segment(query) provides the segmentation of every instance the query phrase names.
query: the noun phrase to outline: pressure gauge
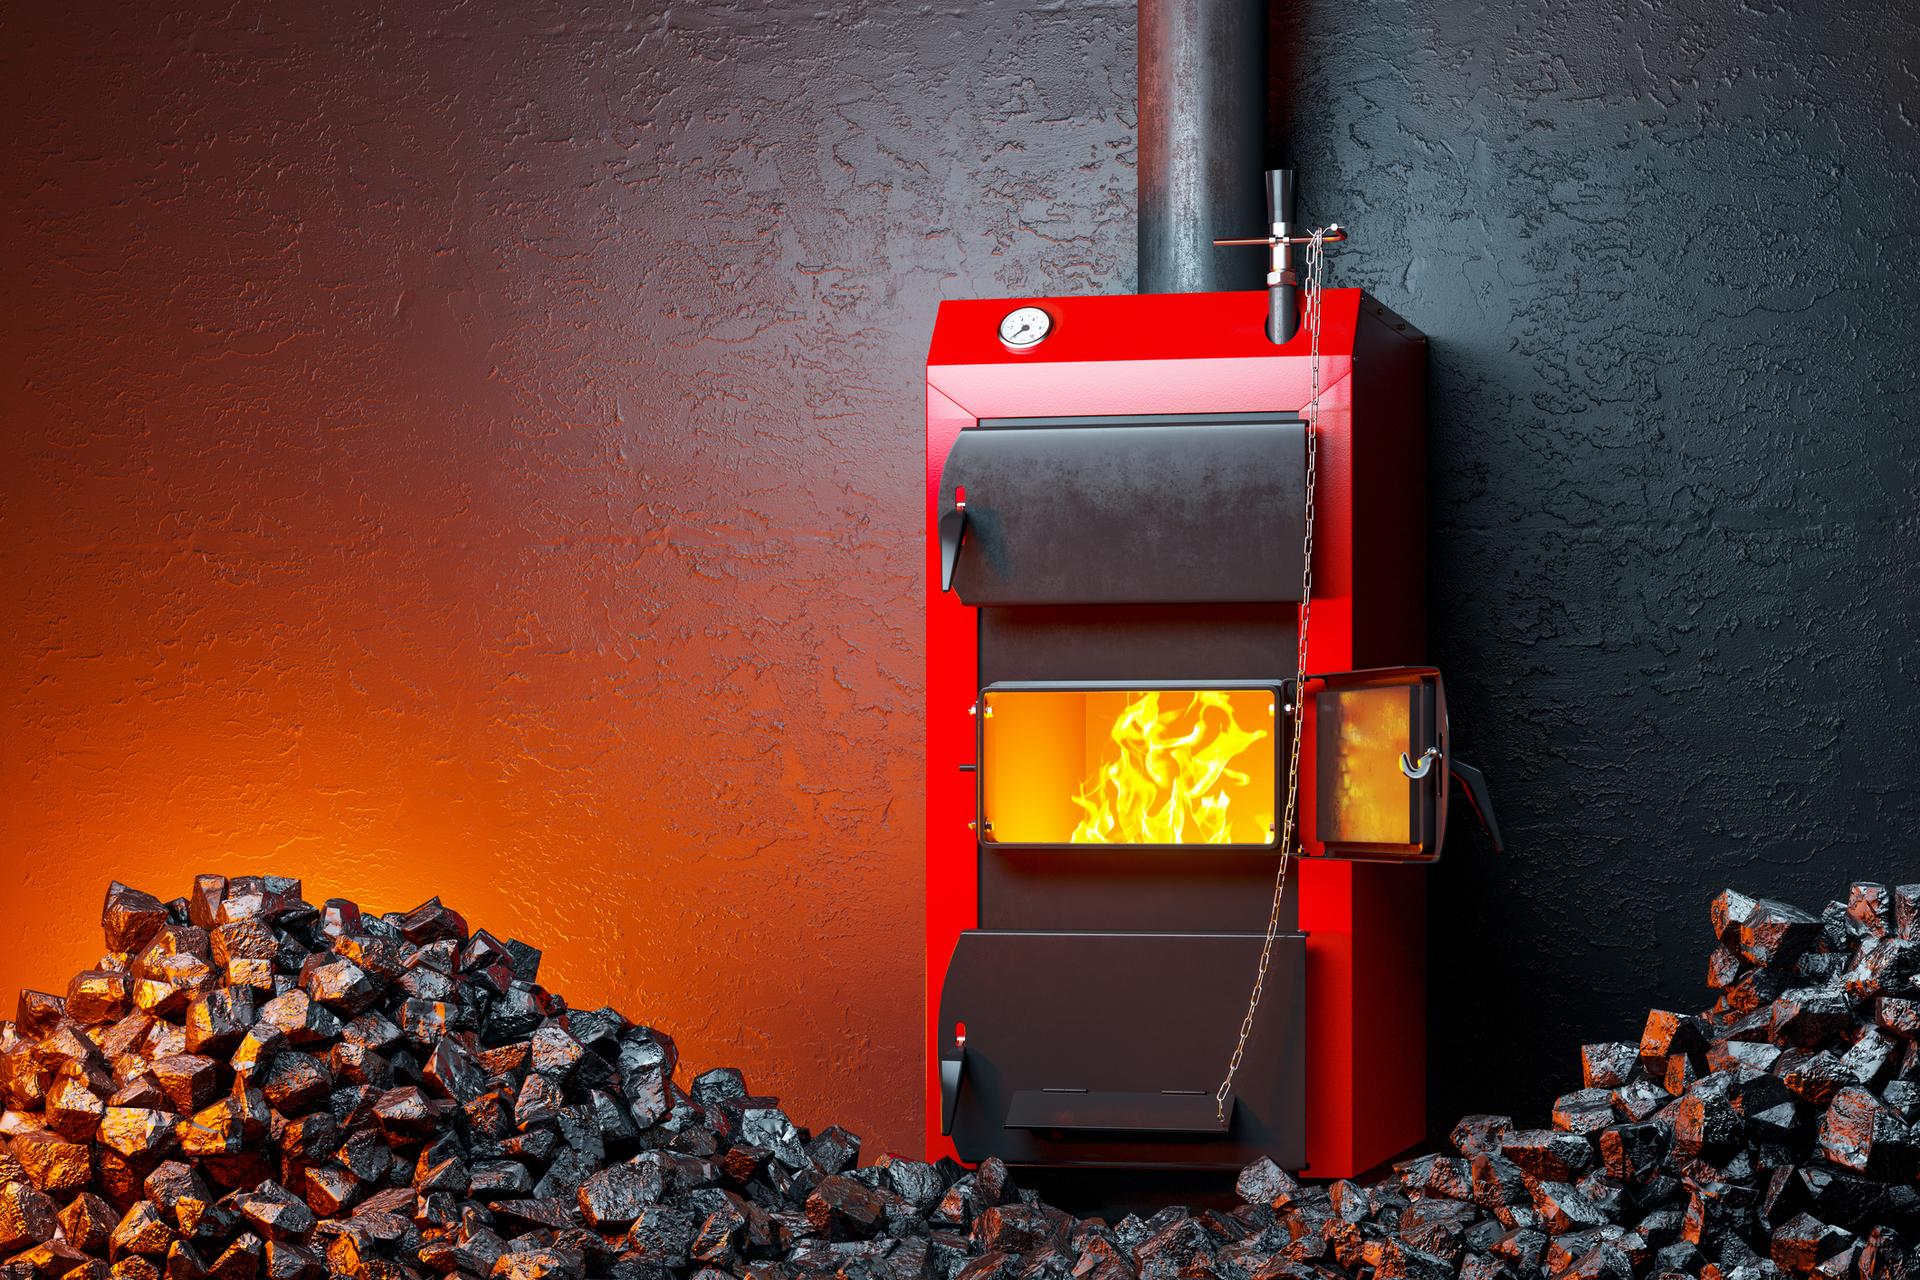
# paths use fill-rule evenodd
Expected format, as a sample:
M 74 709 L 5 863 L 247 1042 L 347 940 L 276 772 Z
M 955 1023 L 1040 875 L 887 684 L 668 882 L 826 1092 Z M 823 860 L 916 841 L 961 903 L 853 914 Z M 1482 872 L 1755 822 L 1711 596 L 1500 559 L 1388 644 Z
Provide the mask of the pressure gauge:
M 1000 322 L 998 332 L 1001 342 L 1011 349 L 1018 350 L 1030 349 L 1044 339 L 1050 331 L 1053 321 L 1046 311 L 1036 306 L 1023 306 L 1008 313 Z

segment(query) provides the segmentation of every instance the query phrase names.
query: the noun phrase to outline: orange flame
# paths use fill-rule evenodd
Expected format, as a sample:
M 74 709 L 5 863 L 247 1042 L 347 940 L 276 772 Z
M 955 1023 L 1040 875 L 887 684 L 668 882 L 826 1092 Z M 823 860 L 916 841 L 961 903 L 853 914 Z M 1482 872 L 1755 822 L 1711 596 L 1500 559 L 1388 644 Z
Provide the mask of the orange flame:
M 1247 786 L 1249 775 L 1230 766 L 1236 757 L 1269 735 L 1267 730 L 1244 728 L 1238 723 L 1226 691 L 1195 691 L 1184 702 L 1162 711 L 1160 691 L 1145 691 L 1124 707 L 1108 734 L 1116 747 L 1088 779 L 1074 801 L 1086 814 L 1071 836 L 1073 843 L 1233 843 L 1229 788 Z M 1262 814 L 1260 831 L 1271 827 L 1271 814 Z M 1190 718 L 1190 727 L 1176 727 Z

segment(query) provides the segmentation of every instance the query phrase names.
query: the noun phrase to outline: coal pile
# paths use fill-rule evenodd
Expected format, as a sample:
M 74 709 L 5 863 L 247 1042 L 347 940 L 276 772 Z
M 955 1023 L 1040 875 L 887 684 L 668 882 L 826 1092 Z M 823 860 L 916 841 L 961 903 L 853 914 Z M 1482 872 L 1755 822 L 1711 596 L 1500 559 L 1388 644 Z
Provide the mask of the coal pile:
M 575 1010 L 537 984 L 538 951 L 468 927 L 436 898 L 404 914 L 373 915 L 339 899 L 314 907 L 285 879 L 200 877 L 188 897 L 169 902 L 114 884 L 102 915 L 108 953 L 59 995 L 23 992 L 14 1023 L 0 1023 L 0 1268 L 5 1280 L 407 1280 L 444 1275 L 536 1280 L 1284 1280 L 1773 1279 L 1906 1280 L 1920 1224 L 1920 887 L 1858 886 L 1819 916 L 1728 892 L 1713 903 L 1712 1007 L 1699 1015 L 1652 1012 L 1638 1041 L 1586 1045 L 1582 1086 L 1557 1100 L 1551 1127 L 1521 1128 L 1505 1117 L 1471 1116 L 1453 1130 L 1453 1152 L 1406 1160 L 1376 1184 L 1304 1185 L 1264 1160 L 1241 1173 L 1234 1209 L 1085 1221 L 1043 1204 L 991 1159 L 978 1169 L 886 1157 L 861 1165 L 859 1138 L 836 1126 L 811 1135 L 729 1068 L 706 1071 L 681 1088 L 672 1038 L 609 1009 Z

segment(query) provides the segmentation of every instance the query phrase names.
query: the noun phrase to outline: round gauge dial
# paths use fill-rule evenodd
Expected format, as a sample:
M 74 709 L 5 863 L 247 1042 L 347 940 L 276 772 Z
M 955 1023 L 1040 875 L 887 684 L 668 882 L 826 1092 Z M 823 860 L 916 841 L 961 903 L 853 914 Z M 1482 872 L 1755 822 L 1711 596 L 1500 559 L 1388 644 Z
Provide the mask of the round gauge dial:
M 998 332 L 1001 341 L 1007 346 L 1016 350 L 1030 348 L 1046 337 L 1051 330 L 1052 320 L 1046 311 L 1036 306 L 1023 306 L 1008 313 L 1000 322 Z

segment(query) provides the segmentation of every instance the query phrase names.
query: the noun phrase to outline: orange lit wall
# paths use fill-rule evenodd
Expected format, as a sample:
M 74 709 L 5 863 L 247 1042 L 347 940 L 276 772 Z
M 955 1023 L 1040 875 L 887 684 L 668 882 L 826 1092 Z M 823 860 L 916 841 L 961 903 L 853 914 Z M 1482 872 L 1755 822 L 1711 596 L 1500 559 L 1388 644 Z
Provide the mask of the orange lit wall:
M 815 1127 L 841 1120 L 883 1148 L 917 1141 L 921 970 L 920 618 L 921 364 L 935 306 L 943 296 L 1129 286 L 1132 8 L 1036 13 L 973 5 L 963 19 L 883 5 L 864 18 L 793 3 L 276 5 L 19 6 L 0 18 L 7 58 L 0 373 L 0 1009 L 18 987 L 57 984 L 98 955 L 97 903 L 112 876 L 171 897 L 198 871 L 274 871 L 379 908 L 404 908 L 437 891 L 475 922 L 545 948 L 545 982 L 577 1004 L 612 1003 L 675 1034 L 693 1065 L 735 1063 Z

